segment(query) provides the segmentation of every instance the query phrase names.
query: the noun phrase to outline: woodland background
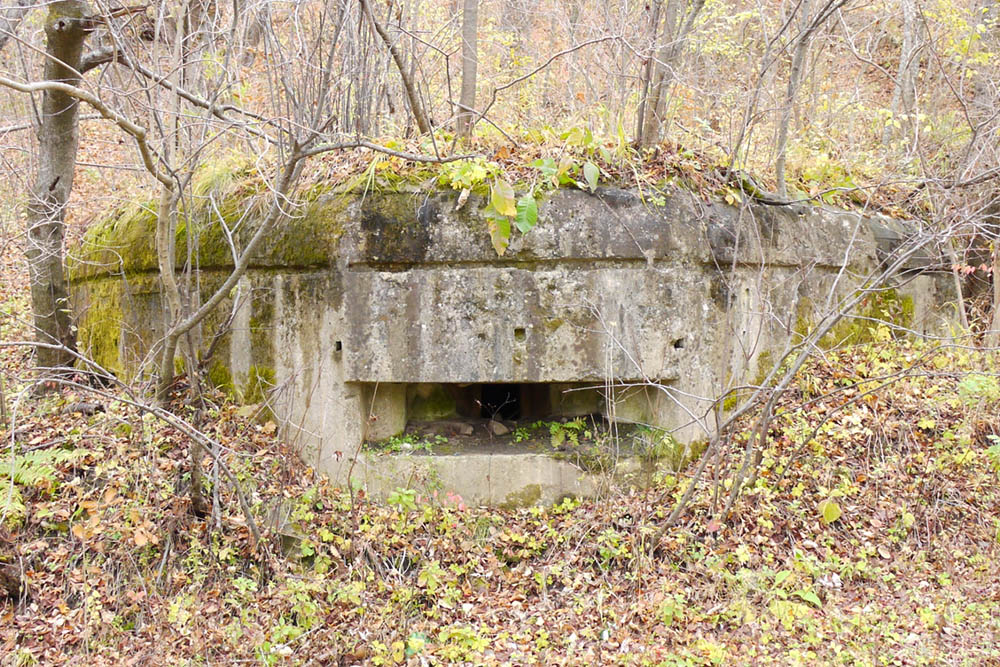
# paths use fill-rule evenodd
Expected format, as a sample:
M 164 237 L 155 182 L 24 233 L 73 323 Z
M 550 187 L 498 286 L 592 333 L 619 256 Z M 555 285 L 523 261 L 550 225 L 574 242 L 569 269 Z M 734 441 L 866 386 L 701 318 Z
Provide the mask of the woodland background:
M 744 2 L 669 0 L 645 2 L 440 1 L 164 2 L 135 8 L 70 0 L 43 5 L 9 0 L 0 7 L 0 188 L 2 414 L 5 450 L 0 501 L 0 660 L 5 664 L 371 663 L 714 664 L 737 662 L 884 664 L 981 664 L 996 659 L 1000 384 L 996 377 L 997 217 L 1000 210 L 1000 10 L 995 3 L 951 0 Z M 468 509 L 459 497 L 421 498 L 403 488 L 383 505 L 319 480 L 276 441 L 274 422 L 190 377 L 175 378 L 175 358 L 196 358 L 183 341 L 213 303 L 192 301 L 185 258 L 176 256 L 177 227 L 242 188 L 252 191 L 265 236 L 320 182 L 388 187 L 428 182 L 490 194 L 487 233 L 501 254 L 509 237 L 540 223 L 523 197 L 550 188 L 620 184 L 650 193 L 669 181 L 739 206 L 755 200 L 782 206 L 834 205 L 910 219 L 921 244 L 933 246 L 962 294 L 952 340 L 919 340 L 880 323 L 830 349 L 808 344 L 738 400 L 736 413 L 697 469 L 666 474 L 652 490 L 621 490 L 601 501 L 517 510 Z M 67 314 L 63 261 L 88 227 L 138 201 L 157 211 L 156 244 L 170 326 L 148 377 L 128 384 L 87 363 Z M 257 246 L 232 247 L 237 275 Z

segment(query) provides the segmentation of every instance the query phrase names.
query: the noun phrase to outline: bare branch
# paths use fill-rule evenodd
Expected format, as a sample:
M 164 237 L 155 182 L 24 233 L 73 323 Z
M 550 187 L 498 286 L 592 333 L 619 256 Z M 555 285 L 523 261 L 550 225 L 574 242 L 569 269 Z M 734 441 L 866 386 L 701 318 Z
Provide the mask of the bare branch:
M 360 0 L 361 5 L 367 17 L 388 49 L 397 67 L 415 119 L 419 130 L 421 134 L 428 134 L 432 132 L 432 127 L 425 113 L 414 83 L 408 72 L 398 47 L 391 39 L 383 26 L 374 15 L 367 0 Z
M 482 119 L 486 115 L 496 102 L 498 93 L 516 85 L 532 77 L 549 66 L 552 62 L 561 57 L 595 44 L 611 41 L 617 41 L 623 39 L 618 35 L 608 35 L 585 41 L 556 53 L 552 55 L 540 65 L 529 72 L 507 83 L 493 89 L 490 101 L 482 111 L 478 115 L 478 119 Z
M 300 153 L 303 158 L 333 151 L 357 148 L 363 148 L 413 162 L 426 163 L 445 163 L 482 156 L 478 154 L 467 154 L 439 157 L 394 150 L 365 140 L 357 140 L 352 142 L 319 144 Z
M 0 85 L 5 86 L 24 93 L 34 93 L 48 90 L 60 92 L 74 98 L 87 103 L 100 113 L 103 117 L 109 119 L 134 138 L 139 149 L 144 164 L 149 173 L 161 183 L 173 186 L 173 181 L 168 174 L 160 169 L 157 165 L 157 156 L 147 143 L 147 133 L 145 129 L 108 107 L 101 99 L 89 92 L 78 87 L 55 81 L 48 81 L 24 83 L 0 75 Z
M 18 26 L 25 16 L 34 8 L 42 5 L 31 0 L 15 0 L 14 5 L 0 8 L 0 49 L 1 51 L 12 36 L 13 36 Z

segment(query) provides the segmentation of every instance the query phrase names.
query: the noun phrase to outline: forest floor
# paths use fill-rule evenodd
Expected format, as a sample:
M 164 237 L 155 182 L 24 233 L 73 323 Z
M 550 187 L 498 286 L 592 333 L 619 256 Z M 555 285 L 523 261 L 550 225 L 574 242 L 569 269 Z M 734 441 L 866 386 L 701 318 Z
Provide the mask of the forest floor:
M 599 500 L 511 510 L 468 507 L 456 496 L 422 497 L 402 489 L 383 504 L 333 488 L 299 462 L 275 437 L 275 424 L 216 395 L 201 413 L 201 429 L 224 447 L 221 459 L 236 476 L 265 537 L 256 545 L 233 490 L 205 458 L 209 480 L 216 480 L 217 506 L 204 518 L 189 512 L 188 441 L 179 431 L 121 401 L 121 389 L 30 394 L 28 347 L 0 347 L 4 387 L 13 422 L 2 434 L 0 563 L 27 583 L 22 599 L 0 599 L 0 665 L 352 664 L 664 664 L 1000 664 L 1000 452 L 996 358 L 977 351 L 874 336 L 882 342 L 832 352 L 806 366 L 770 431 L 759 477 L 725 520 L 718 515 L 712 480 L 742 458 L 745 433 L 714 458 L 680 522 L 659 534 L 666 517 L 690 481 L 691 469 L 662 477 L 652 489 L 619 491 Z M 28 338 L 26 281 L 15 249 L 7 247 L 0 283 L 4 341 Z M 184 418 L 199 417 L 178 405 Z

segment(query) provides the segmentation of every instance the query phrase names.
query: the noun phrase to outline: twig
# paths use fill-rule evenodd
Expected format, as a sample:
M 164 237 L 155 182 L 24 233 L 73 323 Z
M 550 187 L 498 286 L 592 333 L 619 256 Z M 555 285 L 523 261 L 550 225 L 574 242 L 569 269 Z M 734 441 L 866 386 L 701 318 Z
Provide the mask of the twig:
M 169 187 L 173 187 L 173 181 L 169 175 L 157 166 L 158 157 L 147 143 L 147 130 L 111 109 L 97 96 L 79 87 L 56 81 L 47 81 L 24 83 L 0 75 L 0 84 L 23 93 L 31 93 L 47 91 L 54 91 L 59 92 L 89 104 L 103 116 L 114 122 L 123 130 L 134 138 L 139 149 L 145 167 L 156 180 Z
M 608 41 L 617 40 L 621 40 L 620 35 L 608 35 L 585 41 L 556 53 L 551 56 L 544 62 L 529 72 L 507 83 L 493 89 L 490 101 L 479 115 L 479 119 L 482 119 L 489 111 L 496 102 L 497 98 L 497 94 L 530 78 L 547 67 L 556 59 L 574 52 L 591 45 Z
M 23 131 L 35 128 L 36 124 L 30 121 L 18 124 L 0 127 L 0 135 L 15 132 Z M 100 119 L 104 119 L 104 116 L 97 114 L 87 114 L 78 117 L 78 121 L 82 121 Z
M 300 152 L 301 157 L 305 158 L 326 152 L 356 148 L 363 148 L 413 162 L 428 163 L 445 163 L 482 156 L 478 154 L 466 154 L 438 157 L 394 150 L 368 141 L 359 139 L 354 141 L 339 143 L 322 143 Z

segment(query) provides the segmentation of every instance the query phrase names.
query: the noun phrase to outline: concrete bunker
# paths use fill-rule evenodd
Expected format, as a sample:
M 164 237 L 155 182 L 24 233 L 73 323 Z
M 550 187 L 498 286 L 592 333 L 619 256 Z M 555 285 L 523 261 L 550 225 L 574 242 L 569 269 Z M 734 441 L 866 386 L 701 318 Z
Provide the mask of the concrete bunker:
M 815 314 L 812 307 L 863 287 L 908 232 L 902 223 L 816 207 L 800 211 L 753 205 L 739 209 L 677 189 L 669 191 L 661 205 L 645 202 L 634 192 L 607 188 L 594 194 L 562 189 L 542 203 L 539 224 L 528 234 L 514 236 L 504 256 L 498 257 L 488 239 L 475 195 L 462 207 L 452 192 L 321 195 L 305 215 L 289 219 L 255 260 L 226 305 L 194 335 L 196 344 L 207 343 L 227 321 L 229 331 L 217 342 L 212 377 L 239 397 L 268 402 L 286 440 L 297 445 L 304 459 L 338 483 L 360 485 L 377 496 L 401 486 L 446 489 L 479 503 L 554 502 L 566 494 L 593 495 L 607 479 L 549 451 L 496 446 L 496 438 L 483 437 L 481 449 L 445 448 L 403 456 L 383 456 L 364 447 L 430 424 L 471 427 L 487 437 L 488 422 L 502 422 L 509 431 L 539 419 L 566 425 L 586 416 L 594 424 L 651 428 L 682 445 L 697 445 L 712 434 L 715 401 L 731 387 L 752 382 L 774 363 L 773 355 Z M 144 372 L 134 363 L 154 347 L 163 325 L 150 234 L 143 229 L 156 221 L 135 216 L 96 227 L 70 269 L 83 350 L 124 375 Z M 891 293 L 905 303 L 908 329 L 940 333 L 950 320 L 951 281 L 930 256 L 914 257 L 903 269 Z M 210 251 L 211 227 L 203 229 L 198 281 L 207 295 L 223 282 L 231 266 L 228 253 Z M 626 477 L 643 465 L 621 459 L 612 472 Z

